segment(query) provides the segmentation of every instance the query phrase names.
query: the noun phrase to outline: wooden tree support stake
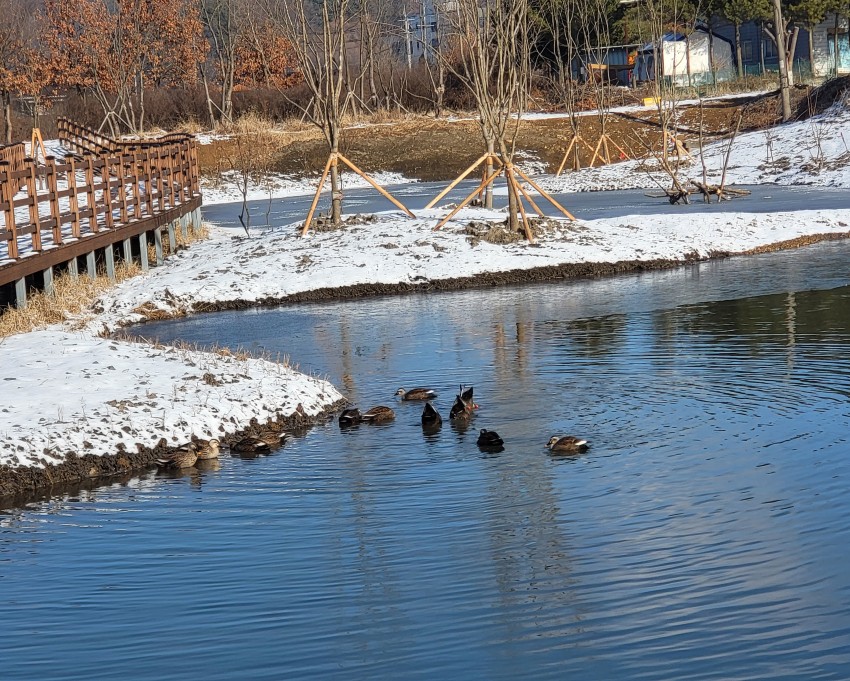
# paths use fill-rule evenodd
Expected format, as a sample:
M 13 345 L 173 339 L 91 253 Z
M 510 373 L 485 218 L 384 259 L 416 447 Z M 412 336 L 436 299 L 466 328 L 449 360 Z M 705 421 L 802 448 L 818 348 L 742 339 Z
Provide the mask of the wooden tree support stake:
M 497 168 L 488 178 L 484 178 L 476 189 L 471 193 L 448 215 L 433 228 L 433 231 L 437 231 L 443 226 L 473 199 L 477 195 L 495 180 L 502 172 L 502 168 Z
M 485 153 L 471 165 L 453 181 L 430 202 L 425 207 L 426 210 L 433 208 L 433 206 L 451 191 L 452 189 L 489 158 L 495 159 L 498 163 L 493 165 L 501 165 L 501 163 L 494 154 Z
M 301 236 L 305 236 L 308 231 L 327 177 L 332 167 L 338 166 L 340 160 L 357 174 L 369 183 L 377 191 L 410 217 L 415 218 L 416 216 L 400 202 L 342 154 L 338 152 L 330 153 L 330 155 L 323 172 L 309 212 L 302 229 Z
M 518 168 L 515 168 L 516 172 L 531 185 L 531 187 L 569 219 L 576 222 L 576 218 L 568 211 L 564 208 L 550 195 L 541 188 L 522 171 Z

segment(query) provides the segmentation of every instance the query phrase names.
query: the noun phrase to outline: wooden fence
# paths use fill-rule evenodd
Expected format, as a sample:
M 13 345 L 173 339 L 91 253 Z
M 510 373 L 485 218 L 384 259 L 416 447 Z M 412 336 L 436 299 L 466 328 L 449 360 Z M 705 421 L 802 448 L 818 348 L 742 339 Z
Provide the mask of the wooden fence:
M 155 239 L 161 239 L 160 227 L 177 224 L 188 215 L 199 221 L 201 201 L 196 143 L 190 138 L 148 142 L 117 142 L 69 122 L 60 120 L 60 140 L 65 147 L 79 154 L 60 158 L 48 156 L 42 166 L 29 158 L 0 159 L 0 287 L 15 281 L 17 305 L 25 304 L 28 275 L 43 272 L 45 281 L 52 278 L 52 268 L 48 276 L 46 269 L 65 262 L 76 272 L 76 258 L 81 255 L 91 256 L 87 262 L 94 264 L 94 249 L 106 249 L 107 271 L 113 257 L 112 245 L 124 241 L 124 259 L 133 256 L 129 237 L 141 236 L 140 248 L 143 266 L 147 266 L 146 233 L 153 230 Z M 159 255 L 162 241 L 157 241 Z
M 25 165 L 26 153 L 26 147 L 24 142 L 0 146 L 0 163 L 8 163 L 10 168 L 14 171 L 19 171 L 23 169 Z M 18 191 L 23 185 L 22 180 L 18 186 Z

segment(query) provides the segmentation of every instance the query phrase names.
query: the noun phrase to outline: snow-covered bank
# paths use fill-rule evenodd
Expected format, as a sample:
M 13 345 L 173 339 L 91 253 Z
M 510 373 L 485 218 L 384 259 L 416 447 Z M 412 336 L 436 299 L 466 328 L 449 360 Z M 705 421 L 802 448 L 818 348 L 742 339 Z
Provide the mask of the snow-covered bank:
M 850 110 L 847 103 L 839 101 L 823 113 L 803 121 L 793 122 L 767 129 L 739 134 L 733 142 L 727 172 L 726 184 L 750 185 L 768 183 L 840 187 L 850 187 Z M 541 186 L 552 192 L 592 191 L 670 186 L 670 177 L 659 170 L 654 160 L 638 159 L 596 168 L 588 168 L 542 179 Z M 729 143 L 727 139 L 705 144 L 704 156 L 709 182 L 719 183 L 723 165 Z M 686 161 L 681 173 L 681 179 L 703 180 L 699 148 L 691 148 L 692 160 Z
M 850 211 L 809 210 L 786 213 L 695 213 L 684 219 L 679 215 L 636 216 L 571 223 L 563 221 L 543 234 L 536 245 L 520 242 L 497 246 L 467 234 L 469 220 L 504 219 L 502 211 L 467 210 L 439 231 L 431 231 L 442 211 L 423 212 L 417 220 L 384 213 L 376 223 L 356 225 L 337 231 L 297 236 L 294 225 L 248 237 L 231 229 L 212 228 L 211 239 L 177 255 L 164 266 L 146 274 L 143 284 L 133 279 L 117 287 L 102 299 L 98 322 L 112 329 L 150 317 L 180 315 L 237 301 L 243 303 L 275 301 L 310 290 L 373 284 L 409 284 L 564 264 L 691 259 L 719 253 L 740 253 L 814 234 L 844 234 L 850 231 Z
M 42 467 L 63 462 L 69 453 L 103 455 L 137 451 L 137 445 L 152 448 L 164 437 L 173 448 L 189 442 L 192 435 L 204 438 L 219 437 L 245 429 L 253 417 L 263 423 L 292 415 L 300 405 L 306 416 L 315 416 L 343 398 L 329 382 L 301 374 L 282 363 L 219 354 L 98 338 L 90 333 L 53 328 L 5 338 L 0 343 L 4 359 L 0 371 L 4 399 L 0 412 L 0 465 Z

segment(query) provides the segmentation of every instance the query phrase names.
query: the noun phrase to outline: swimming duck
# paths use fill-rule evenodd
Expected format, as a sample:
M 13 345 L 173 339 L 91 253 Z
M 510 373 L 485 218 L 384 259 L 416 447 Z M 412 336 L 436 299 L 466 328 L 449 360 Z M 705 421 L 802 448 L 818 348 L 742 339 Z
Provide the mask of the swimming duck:
M 589 444 L 587 440 L 572 436 L 552 436 L 546 446 L 551 452 L 570 453 L 581 453 L 587 451 Z
M 403 401 L 431 400 L 436 398 L 437 394 L 433 389 L 423 388 L 415 388 L 407 391 L 403 388 L 399 388 L 395 394 L 396 396 L 400 396 Z
M 165 469 L 176 469 L 189 468 L 194 466 L 198 459 L 197 449 L 195 444 L 190 442 L 186 445 L 162 457 L 155 460 L 158 467 Z
M 485 429 L 481 429 L 477 442 L 477 446 L 485 448 L 494 448 L 503 446 L 504 442 L 500 436 L 494 431 L 489 431 Z
M 460 390 L 450 410 L 450 420 L 467 420 L 473 415 L 474 411 L 478 406 L 473 402 L 473 388 L 471 387 L 465 389 L 461 385 Z
M 220 441 L 217 439 L 204 440 L 198 439 L 192 443 L 195 447 L 198 460 L 207 460 L 219 458 L 220 446 Z
M 346 408 L 340 415 L 338 420 L 340 427 L 345 427 L 359 424 L 362 420 L 362 414 L 358 408 Z
M 442 423 L 442 419 L 438 411 L 428 402 L 426 402 L 422 414 L 421 421 L 423 428 L 436 428 L 440 427 Z
M 230 448 L 232 452 L 253 454 L 254 453 L 264 453 L 269 452 L 271 448 L 269 444 L 258 438 L 249 436 L 234 443 Z
M 384 406 L 376 406 L 362 413 L 361 417 L 364 422 L 373 423 L 379 423 L 389 421 L 395 419 L 395 413 L 391 408 Z
M 272 448 L 278 448 L 282 446 L 291 438 L 291 434 L 281 431 L 280 432 L 267 428 L 260 430 L 257 434 L 257 438 L 267 444 Z

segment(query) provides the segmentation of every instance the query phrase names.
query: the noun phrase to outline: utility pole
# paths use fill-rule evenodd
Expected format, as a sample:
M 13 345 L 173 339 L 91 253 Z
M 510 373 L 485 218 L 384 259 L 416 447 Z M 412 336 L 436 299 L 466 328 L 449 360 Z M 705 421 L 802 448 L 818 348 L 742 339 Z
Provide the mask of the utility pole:
M 782 119 L 784 123 L 791 118 L 790 91 L 786 53 L 786 42 L 785 25 L 782 13 L 781 0 L 773 0 L 774 20 L 774 35 L 776 40 L 780 81 L 780 92 L 782 104 Z

